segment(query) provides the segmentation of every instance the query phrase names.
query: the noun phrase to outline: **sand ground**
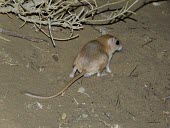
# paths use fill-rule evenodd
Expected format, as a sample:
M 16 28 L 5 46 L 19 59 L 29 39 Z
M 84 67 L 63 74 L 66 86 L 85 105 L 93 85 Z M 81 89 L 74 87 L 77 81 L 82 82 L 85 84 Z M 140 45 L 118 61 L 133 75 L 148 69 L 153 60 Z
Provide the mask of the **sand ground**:
M 34 99 L 21 94 L 20 91 L 28 91 L 43 95 L 48 95 L 53 94 L 61 90 L 70 78 L 68 77 L 72 69 L 72 63 L 74 58 L 84 44 L 100 35 L 97 30 L 102 26 L 95 26 L 96 30 L 91 26 L 87 26 L 82 30 L 75 32 L 80 35 L 79 38 L 64 42 L 60 41 L 56 42 L 57 47 L 53 48 L 49 39 L 40 32 L 35 32 L 33 28 L 32 24 L 26 24 L 23 28 L 19 29 L 19 27 L 23 22 L 13 15 L 11 15 L 12 19 L 5 15 L 0 14 L 0 27 L 30 36 L 43 38 L 48 40 L 48 42 L 37 43 L 5 35 L 0 33 L 0 35 L 10 40 L 9 42 L 0 39 L 0 128 L 170 128 L 170 99 L 163 100 L 170 95 L 170 1 L 157 6 L 153 6 L 153 4 L 148 4 L 137 11 L 137 15 L 132 16 L 136 21 L 127 18 L 124 22 L 119 22 L 115 24 L 104 26 L 111 30 L 108 32 L 121 40 L 124 48 L 121 52 L 117 52 L 112 58 L 111 65 L 113 76 L 106 76 L 100 77 L 94 76 L 90 78 L 82 78 L 77 81 L 67 90 L 65 95 L 48 100 L 44 100 Z M 69 36 L 68 31 L 53 31 L 55 37 L 64 37 Z M 80 93 L 78 89 L 85 89 L 85 93 Z M 57 53 L 58 59 L 53 57 Z

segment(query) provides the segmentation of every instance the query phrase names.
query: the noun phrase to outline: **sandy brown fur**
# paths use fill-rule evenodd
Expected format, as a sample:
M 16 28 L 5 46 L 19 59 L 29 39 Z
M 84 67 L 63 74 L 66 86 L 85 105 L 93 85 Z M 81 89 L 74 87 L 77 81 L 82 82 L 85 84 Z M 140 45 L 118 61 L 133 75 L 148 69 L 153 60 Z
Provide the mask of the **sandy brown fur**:
M 108 40 L 111 38 L 113 38 L 113 36 L 108 34 L 104 35 L 103 35 L 97 38 L 97 42 L 98 40 L 103 46 L 104 51 L 105 49 L 105 53 L 108 53 L 106 54 L 110 53 L 111 49 L 111 48 L 108 44 Z
M 107 62 L 107 57 L 108 59 L 107 55 L 106 51 L 105 51 L 103 46 L 100 42 L 96 40 L 93 40 L 89 42 L 90 43 L 85 44 L 80 53 L 76 58 L 74 62 L 74 66 L 76 66 L 77 67 L 79 72 L 83 71 L 81 70 L 86 70 L 87 72 L 91 72 L 92 70 L 91 66 L 88 64 L 93 64 L 92 68 L 93 67 L 95 67 L 94 65 L 96 64 L 97 65 L 95 66 L 100 65 L 100 61 L 104 61 L 102 60 L 104 59 L 105 62 Z M 104 58 L 103 59 L 102 59 L 100 58 Z M 95 62 L 96 60 L 96 63 Z

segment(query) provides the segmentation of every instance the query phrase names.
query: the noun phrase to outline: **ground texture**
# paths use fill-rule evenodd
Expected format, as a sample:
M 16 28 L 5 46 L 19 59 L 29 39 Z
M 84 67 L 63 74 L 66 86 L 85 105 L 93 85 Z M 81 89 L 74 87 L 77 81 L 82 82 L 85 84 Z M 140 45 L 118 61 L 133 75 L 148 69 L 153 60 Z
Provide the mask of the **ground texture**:
M 0 38 L 0 128 L 169 128 L 170 114 L 170 99 L 164 99 L 170 95 L 170 1 L 157 6 L 150 4 L 146 5 L 137 11 L 137 15 L 131 16 L 136 20 L 128 19 L 123 22 L 119 22 L 115 24 L 105 26 L 109 31 L 110 34 L 114 35 L 121 40 L 124 48 L 122 51 L 115 54 L 111 62 L 111 67 L 113 76 L 106 76 L 100 77 L 94 76 L 90 78 L 82 78 L 77 81 L 66 91 L 65 95 L 48 100 L 44 100 L 34 99 L 21 94 L 22 91 L 28 91 L 43 95 L 47 95 L 54 94 L 63 88 L 70 78 L 68 77 L 72 69 L 72 63 L 74 58 L 85 43 L 101 35 L 98 31 L 101 26 L 85 26 L 85 29 L 78 31 L 80 38 L 65 42 L 57 41 L 57 47 L 53 48 L 49 39 L 40 32 L 35 32 L 32 28 L 32 24 L 26 24 L 23 28 L 19 29 L 19 27 L 23 22 L 13 15 L 11 15 L 12 19 L 5 15 L 0 15 L 0 27 L 6 29 L 27 35 L 46 39 L 50 42 L 37 43 L 5 35 L 0 33 L 0 35 L 12 41 L 9 42 Z M 65 37 L 70 35 L 66 30 L 60 31 L 53 31 L 55 37 Z M 84 88 L 84 92 L 80 91 Z

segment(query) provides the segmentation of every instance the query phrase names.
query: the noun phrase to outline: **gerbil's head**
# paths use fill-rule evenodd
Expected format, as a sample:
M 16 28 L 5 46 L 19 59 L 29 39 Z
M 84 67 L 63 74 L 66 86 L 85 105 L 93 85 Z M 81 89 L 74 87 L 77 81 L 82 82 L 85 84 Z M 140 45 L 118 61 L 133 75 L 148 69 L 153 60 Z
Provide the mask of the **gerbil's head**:
M 122 46 L 120 41 L 115 37 L 113 37 L 109 39 L 108 42 L 108 43 L 111 48 L 113 54 L 114 52 L 122 50 L 123 46 Z

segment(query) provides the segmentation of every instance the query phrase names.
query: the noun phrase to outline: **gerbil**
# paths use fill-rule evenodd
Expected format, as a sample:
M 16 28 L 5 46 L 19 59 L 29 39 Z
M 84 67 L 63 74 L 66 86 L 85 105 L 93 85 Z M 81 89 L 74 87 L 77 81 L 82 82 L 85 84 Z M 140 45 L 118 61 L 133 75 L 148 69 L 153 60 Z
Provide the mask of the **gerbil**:
M 48 99 L 56 97 L 60 95 L 65 91 L 77 80 L 81 77 L 83 76 L 85 77 L 89 77 L 97 73 L 97 76 L 101 76 L 102 71 L 106 68 L 106 72 L 110 73 L 111 71 L 109 67 L 112 56 L 115 51 L 119 51 L 122 49 L 122 45 L 121 45 L 119 40 L 115 37 L 111 35 L 107 34 L 106 34 L 99 37 L 95 40 L 93 40 L 84 45 L 80 52 L 76 57 L 73 64 L 73 70 L 70 75 L 70 77 L 73 77 L 61 91 L 56 94 L 49 96 L 40 96 L 32 94 L 33 93 L 25 92 L 24 94 L 31 97 L 35 98 L 44 99 Z M 79 73 L 76 77 L 75 74 L 77 70 L 80 74 Z

